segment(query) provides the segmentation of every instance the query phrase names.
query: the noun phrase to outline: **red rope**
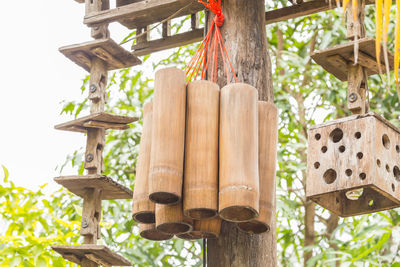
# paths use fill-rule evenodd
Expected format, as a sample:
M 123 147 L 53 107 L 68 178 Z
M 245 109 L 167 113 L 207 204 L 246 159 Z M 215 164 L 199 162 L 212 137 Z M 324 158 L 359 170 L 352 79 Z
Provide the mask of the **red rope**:
M 215 16 L 212 22 L 209 30 L 205 38 L 202 42 L 187 66 L 185 70 L 189 81 L 197 78 L 201 70 L 201 79 L 204 80 L 209 66 L 211 66 L 210 78 L 216 83 L 218 70 L 218 58 L 220 53 L 224 65 L 225 73 L 226 74 L 228 83 L 230 82 L 230 76 L 229 72 L 231 71 L 234 77 L 236 82 L 238 82 L 235 72 L 229 57 L 219 28 L 222 27 L 225 18 L 221 10 L 221 0 L 210 0 L 206 2 L 200 0 L 198 1 L 215 14 Z M 229 65 L 230 71 L 228 68 Z

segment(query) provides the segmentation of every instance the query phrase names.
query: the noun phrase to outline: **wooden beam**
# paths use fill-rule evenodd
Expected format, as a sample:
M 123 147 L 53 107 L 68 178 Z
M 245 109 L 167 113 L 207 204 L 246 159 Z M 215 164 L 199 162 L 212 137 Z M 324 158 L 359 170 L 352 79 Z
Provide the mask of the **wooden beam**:
M 332 9 L 336 7 L 336 5 L 329 5 L 329 1 L 321 0 L 312 0 L 314 1 L 305 2 L 295 5 L 281 8 L 269 11 L 267 11 L 265 15 L 266 21 L 266 25 L 295 18 L 309 15 Z
M 137 44 L 132 47 L 133 51 L 133 55 L 137 56 L 141 56 L 150 54 L 155 52 L 164 50 L 181 46 L 201 41 L 203 39 L 203 35 L 204 29 L 198 29 L 188 32 L 178 34 L 164 38 L 147 42 Z
M 118 21 L 119 22 L 130 29 L 144 27 L 161 21 L 175 14 L 177 15 L 173 16 L 176 17 L 192 14 L 204 9 L 204 6 L 195 0 L 148 0 L 146 1 L 142 1 L 124 6 L 102 11 L 85 16 L 84 23 L 91 27 L 99 25 Z M 176 14 L 182 8 L 184 8 L 179 14 Z
M 303 2 L 303 3 L 285 7 L 273 10 L 267 11 L 265 15 L 266 21 L 266 25 L 287 20 L 309 15 L 329 10 L 333 9 L 337 7 L 335 2 L 330 5 L 329 1 L 321 0 L 311 0 L 313 1 Z M 372 4 L 375 2 L 372 0 L 366 0 L 366 4 Z

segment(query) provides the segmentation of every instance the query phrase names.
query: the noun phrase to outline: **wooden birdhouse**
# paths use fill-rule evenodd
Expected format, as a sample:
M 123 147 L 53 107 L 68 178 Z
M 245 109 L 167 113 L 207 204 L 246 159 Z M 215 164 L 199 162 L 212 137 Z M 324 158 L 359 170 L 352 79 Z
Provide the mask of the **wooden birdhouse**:
M 308 143 L 309 141 L 307 167 L 308 173 L 307 177 L 306 196 L 323 207 L 342 217 L 364 214 L 400 207 L 400 190 L 399 186 L 400 180 L 400 130 L 380 116 L 372 112 L 361 115 L 355 115 L 313 127 L 309 131 Z

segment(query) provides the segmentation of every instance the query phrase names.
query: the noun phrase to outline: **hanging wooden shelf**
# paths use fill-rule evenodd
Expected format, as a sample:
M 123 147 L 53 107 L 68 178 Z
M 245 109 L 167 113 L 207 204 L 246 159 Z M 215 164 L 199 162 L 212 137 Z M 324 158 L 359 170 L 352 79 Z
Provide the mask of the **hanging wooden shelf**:
M 400 130 L 378 115 L 372 112 L 364 115 L 356 115 L 312 127 L 309 131 L 309 138 L 307 166 L 307 179 L 306 196 L 323 207 L 342 217 L 360 215 L 400 207 L 400 167 L 399 163 L 400 155 Z
M 85 195 L 86 189 L 91 188 L 95 188 L 102 189 L 102 200 L 128 199 L 131 199 L 133 196 L 133 192 L 128 188 L 116 182 L 112 179 L 108 177 L 103 175 L 91 174 L 92 175 L 78 176 L 63 176 L 54 178 L 54 181 L 66 188 L 71 192 L 83 198 Z
M 192 14 L 204 9 L 204 6 L 195 0 L 148 0 L 126 5 L 112 9 L 102 11 L 86 15 L 83 22 L 90 27 L 98 26 L 105 23 L 118 22 L 130 29 L 143 27 L 165 20 L 186 6 L 188 7 L 184 9 L 175 16 L 176 17 Z M 192 4 L 188 6 L 191 2 Z
M 335 46 L 321 51 L 317 51 L 311 55 L 312 59 L 318 64 L 322 66 L 326 71 L 332 74 L 342 81 L 347 81 L 348 77 L 348 63 L 354 64 L 354 47 L 355 41 L 344 44 Z M 379 73 L 378 66 L 376 60 L 375 39 L 371 38 L 365 38 L 358 40 L 359 46 L 358 64 L 366 68 L 368 76 Z M 393 64 L 394 60 L 393 56 L 390 52 L 388 55 L 389 59 L 390 70 L 393 70 Z M 382 51 L 381 58 L 381 70 L 385 72 L 384 60 L 384 56 Z
M 115 253 L 105 246 L 99 245 L 81 245 L 77 246 L 61 245 L 56 245 L 51 248 L 58 253 L 64 258 L 77 264 L 80 265 L 82 264 L 82 260 L 87 259 L 99 265 L 106 266 L 132 266 L 131 262 L 126 259 L 118 254 Z
M 60 124 L 55 126 L 55 129 L 60 130 L 86 133 L 88 129 L 92 128 L 103 129 L 125 130 L 131 127 L 127 124 L 134 122 L 138 120 L 138 118 L 134 117 L 123 116 L 115 115 L 103 112 L 98 112 L 100 113 L 95 113 L 72 121 Z
M 61 47 L 59 50 L 63 54 L 78 65 L 82 67 L 87 71 L 90 72 L 92 59 L 96 57 L 101 59 L 105 62 L 107 66 L 107 70 L 112 70 L 130 67 L 143 63 L 136 56 L 126 50 L 114 41 L 111 39 L 98 39 L 93 41 Z

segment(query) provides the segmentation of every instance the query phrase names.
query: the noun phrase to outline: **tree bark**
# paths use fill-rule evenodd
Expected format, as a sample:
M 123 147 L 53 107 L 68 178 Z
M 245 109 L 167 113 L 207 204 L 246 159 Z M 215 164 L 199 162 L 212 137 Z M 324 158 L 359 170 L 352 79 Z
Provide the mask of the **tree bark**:
M 224 0 L 222 4 L 222 11 L 225 17 L 225 21 L 221 31 L 228 53 L 239 82 L 243 82 L 251 85 L 257 88 L 259 92 L 259 99 L 265 101 L 273 101 L 273 89 L 271 63 L 268 51 L 268 46 L 264 21 L 265 21 L 265 9 L 264 0 Z M 208 266 L 213 267 L 223 266 L 224 267 L 238 266 L 239 267 L 244 266 L 248 267 L 257 266 L 267 267 L 272 266 L 276 266 L 276 220 L 274 217 L 270 232 L 259 235 L 251 235 L 239 231 L 234 223 L 223 222 L 220 238 L 216 240 L 209 240 L 207 244 L 207 258 Z M 218 78 L 217 82 L 221 87 L 226 85 L 226 75 L 223 65 L 219 61 L 218 70 Z M 210 15 L 208 23 L 213 19 L 214 15 Z M 274 215 L 276 206 L 274 202 Z M 232 74 L 231 81 L 233 81 Z

